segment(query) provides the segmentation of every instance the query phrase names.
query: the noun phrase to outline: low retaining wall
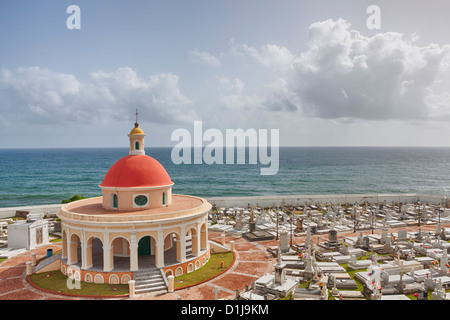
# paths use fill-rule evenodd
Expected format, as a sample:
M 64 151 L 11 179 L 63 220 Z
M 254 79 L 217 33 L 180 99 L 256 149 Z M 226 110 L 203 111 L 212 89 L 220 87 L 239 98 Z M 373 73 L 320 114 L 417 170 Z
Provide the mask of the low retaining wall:
M 189 273 L 196 270 L 200 268 L 207 263 L 210 257 L 210 251 L 209 249 L 199 256 L 185 262 L 181 263 L 171 266 L 163 267 L 163 271 L 166 277 L 166 279 L 169 275 L 178 276 Z
M 404 203 L 407 202 L 412 203 L 419 200 L 424 202 L 439 203 L 444 203 L 444 197 L 440 196 L 423 194 L 409 193 L 411 194 L 341 194 L 319 195 L 285 195 L 259 196 L 237 197 L 210 197 L 205 199 L 213 205 L 215 204 L 218 207 L 246 207 L 246 205 L 264 207 L 281 206 L 282 204 L 295 206 L 299 205 L 324 203 L 343 204 L 353 204 L 357 202 L 362 204 L 366 201 L 373 204 L 376 203 L 392 203 L 393 200 L 396 203 L 400 202 Z
M 61 260 L 61 272 L 65 275 L 70 277 L 73 273 L 74 279 L 86 282 L 100 283 L 119 284 L 128 284 L 128 280 L 129 281 L 133 279 L 133 272 L 103 272 L 97 271 L 84 270 L 72 265 L 68 265 Z
M 28 206 L 18 207 L 14 207 L 0 208 L 0 218 L 3 218 L 14 217 L 16 213 L 16 211 L 28 211 L 31 213 L 42 213 L 46 214 L 48 213 L 53 214 L 57 213 L 60 209 L 62 205 L 63 204 L 48 204 L 50 205 Z
M 244 207 L 248 205 L 264 207 L 280 206 L 283 202 L 287 205 L 300 205 L 322 203 L 345 204 L 363 203 L 367 201 L 371 203 L 383 203 L 385 200 L 387 203 L 396 202 L 407 202 L 412 203 L 418 201 L 437 203 L 444 203 L 444 197 L 436 195 L 409 193 L 403 194 L 340 194 L 318 195 L 281 195 L 259 196 L 233 197 L 209 197 L 205 198 L 209 203 L 214 204 L 218 207 Z M 47 205 L 0 208 L 0 218 L 5 218 L 15 216 L 15 211 L 30 211 L 30 213 L 57 213 L 63 204 L 51 204 Z

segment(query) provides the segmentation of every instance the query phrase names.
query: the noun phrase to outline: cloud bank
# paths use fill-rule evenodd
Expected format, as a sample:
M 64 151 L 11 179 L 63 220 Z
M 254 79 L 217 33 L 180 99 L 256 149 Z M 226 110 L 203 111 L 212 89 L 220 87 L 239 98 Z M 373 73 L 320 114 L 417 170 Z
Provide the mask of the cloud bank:
M 300 111 L 302 116 L 328 119 L 349 120 L 353 119 L 376 120 L 385 120 L 389 119 L 408 120 L 450 119 L 449 94 L 446 90 L 445 84 L 448 72 L 450 45 L 440 46 L 436 44 L 419 45 L 417 36 L 406 39 L 404 35 L 394 32 L 379 33 L 371 37 L 364 36 L 343 19 L 312 23 L 309 28 L 309 37 L 306 50 L 298 54 L 293 53 L 285 47 L 269 44 L 257 49 L 246 44 L 238 45 L 231 41 L 231 52 L 237 57 L 250 57 L 264 68 L 269 68 L 274 74 L 274 80 L 265 86 L 265 92 L 261 104 L 269 111 Z
M 0 74 L 0 108 L 1 120 L 5 126 L 16 121 L 38 124 L 80 122 L 89 123 L 96 121 L 107 122 L 111 120 L 122 119 L 137 107 L 146 121 L 161 123 L 180 123 L 197 119 L 195 112 L 191 107 L 192 103 L 180 90 L 178 84 L 179 76 L 169 73 L 163 73 L 154 75 L 147 79 L 139 77 L 135 71 L 128 67 L 119 68 L 115 71 L 110 73 L 99 71 L 91 73 L 88 81 L 82 82 L 73 75 L 61 73 L 38 67 L 22 67 L 15 70 L 1 69 Z

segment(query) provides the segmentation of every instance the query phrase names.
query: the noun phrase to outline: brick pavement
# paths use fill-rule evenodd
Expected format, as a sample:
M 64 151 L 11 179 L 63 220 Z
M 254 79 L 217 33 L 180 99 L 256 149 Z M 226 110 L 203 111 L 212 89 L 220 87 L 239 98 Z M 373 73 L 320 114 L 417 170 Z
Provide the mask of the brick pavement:
M 219 276 L 201 284 L 171 293 L 147 294 L 138 296 L 133 299 L 142 300 L 174 300 L 178 299 L 187 300 L 214 300 L 214 288 L 220 289 L 218 295 L 219 299 L 229 299 L 234 297 L 236 289 L 243 290 L 254 281 L 266 273 L 272 273 L 273 264 L 274 260 L 268 252 L 267 248 L 278 245 L 278 240 L 272 240 L 257 242 L 248 242 L 245 238 L 226 235 L 226 242 L 235 241 L 235 251 L 236 257 L 235 262 L 231 268 Z M 38 260 L 46 256 L 47 249 L 51 248 L 55 251 L 61 250 L 61 244 L 55 243 L 30 251 L 9 259 L 0 264 L 0 300 L 36 300 L 77 299 L 91 299 L 87 297 L 80 298 L 53 294 L 33 288 L 26 280 L 25 263 L 31 260 L 31 253 L 36 252 Z M 221 233 L 215 232 L 209 232 L 209 239 L 221 242 Z M 359 236 L 359 232 L 338 233 L 338 238 Z M 407 227 L 405 228 L 389 229 L 389 233 L 405 229 L 411 232 L 416 232 L 419 227 Z M 293 243 L 297 244 L 305 242 L 305 236 L 293 237 Z M 422 231 L 435 231 L 436 225 L 422 226 Z M 363 234 L 371 234 L 371 230 L 366 230 Z M 381 230 L 375 230 L 375 234 L 379 234 Z M 450 227 L 450 223 L 441 227 Z M 314 242 L 316 236 L 312 235 Z

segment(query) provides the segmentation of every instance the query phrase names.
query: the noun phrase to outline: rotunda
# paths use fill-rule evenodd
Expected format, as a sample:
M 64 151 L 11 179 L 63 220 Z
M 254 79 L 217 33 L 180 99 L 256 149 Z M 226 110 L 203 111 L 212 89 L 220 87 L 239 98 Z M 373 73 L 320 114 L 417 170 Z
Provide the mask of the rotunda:
M 173 182 L 164 167 L 155 159 L 145 154 L 144 145 L 145 134 L 137 122 L 129 134 L 130 146 L 129 154 L 120 159 L 109 169 L 100 185 L 102 196 L 81 200 L 64 205 L 56 215 L 61 219 L 62 233 L 62 245 L 61 272 L 82 281 L 105 283 L 127 283 L 135 277 L 137 271 L 160 269 L 166 276 L 171 274 L 176 276 L 194 271 L 204 265 L 210 257 L 207 226 L 208 213 L 212 205 L 202 198 L 185 195 L 172 194 Z

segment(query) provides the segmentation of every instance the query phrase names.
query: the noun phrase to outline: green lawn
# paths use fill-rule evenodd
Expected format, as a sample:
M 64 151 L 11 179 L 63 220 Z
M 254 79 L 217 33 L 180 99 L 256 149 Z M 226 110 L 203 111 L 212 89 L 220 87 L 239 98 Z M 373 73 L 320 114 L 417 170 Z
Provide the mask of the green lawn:
M 83 295 L 97 295 L 106 296 L 128 294 L 128 284 L 119 284 L 115 285 L 111 284 L 97 284 L 84 282 L 80 282 L 80 289 L 74 288 L 70 290 L 67 281 L 68 277 L 64 276 L 60 271 L 53 271 L 40 274 L 31 275 L 31 279 L 34 284 L 41 288 L 46 289 L 57 292 L 64 293 Z M 72 279 L 69 284 L 75 285 Z
M 229 252 L 225 253 L 221 253 L 211 254 L 209 261 L 205 265 L 199 269 L 187 274 L 175 277 L 174 282 L 174 287 L 179 288 L 187 286 L 196 284 L 200 282 L 208 279 L 221 273 L 225 270 L 232 264 L 234 257 L 233 252 Z M 221 268 L 221 264 L 222 260 L 224 263 L 224 268 Z

